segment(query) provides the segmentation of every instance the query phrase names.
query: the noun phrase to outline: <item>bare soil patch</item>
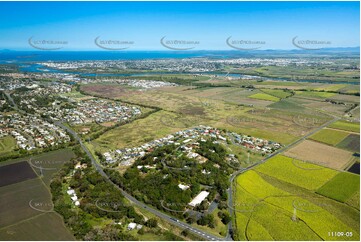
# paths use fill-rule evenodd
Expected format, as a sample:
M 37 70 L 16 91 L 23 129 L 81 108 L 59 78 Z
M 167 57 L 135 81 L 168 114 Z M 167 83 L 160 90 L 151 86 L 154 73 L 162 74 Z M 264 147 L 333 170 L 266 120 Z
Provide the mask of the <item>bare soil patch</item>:
M 352 152 L 347 151 L 309 140 L 305 140 L 296 146 L 286 151 L 285 155 L 301 160 L 308 161 L 321 165 L 335 169 L 339 170 L 343 168 L 351 161 L 352 157 Z

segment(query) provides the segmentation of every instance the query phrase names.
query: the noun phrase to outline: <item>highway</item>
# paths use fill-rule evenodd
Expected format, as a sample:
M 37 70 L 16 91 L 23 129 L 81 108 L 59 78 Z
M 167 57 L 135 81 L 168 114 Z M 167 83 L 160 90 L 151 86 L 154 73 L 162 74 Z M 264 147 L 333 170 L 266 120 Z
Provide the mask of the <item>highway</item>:
M 137 206 L 142 208 L 148 211 L 174 225 L 182 229 L 186 229 L 190 232 L 204 239 L 209 241 L 224 240 L 224 238 L 218 237 L 198 229 L 188 224 L 160 211 L 149 206 L 139 201 L 119 187 L 118 185 L 112 182 L 102 168 L 97 162 L 89 150 L 84 144 L 80 137 L 79 137 L 75 131 L 59 122 L 55 122 L 56 125 L 68 131 L 79 143 L 86 154 L 87 154 L 95 168 L 99 173 L 111 183 L 130 201 Z

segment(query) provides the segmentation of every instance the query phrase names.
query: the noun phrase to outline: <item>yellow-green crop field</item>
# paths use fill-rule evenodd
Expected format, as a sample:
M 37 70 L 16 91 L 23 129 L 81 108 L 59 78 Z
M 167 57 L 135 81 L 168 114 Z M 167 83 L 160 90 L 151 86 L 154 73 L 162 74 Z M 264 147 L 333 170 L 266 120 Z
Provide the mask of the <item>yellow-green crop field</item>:
M 262 91 L 263 92 L 270 95 L 280 98 L 286 98 L 292 95 L 291 94 L 290 92 L 283 91 L 285 90 L 268 89 L 261 89 Z
M 324 92 L 310 91 L 296 91 L 296 95 L 299 96 L 303 97 L 320 98 L 329 98 L 336 95 L 335 93 Z
M 346 121 L 337 121 L 333 123 L 328 127 L 333 128 L 343 130 L 355 132 L 359 133 L 360 131 L 360 125 L 359 123 L 355 123 Z
M 277 178 L 283 181 L 311 190 L 315 190 L 322 186 L 326 182 L 332 178 L 337 174 L 337 171 L 313 164 L 302 161 L 285 156 L 281 155 L 276 156 L 271 158 L 266 163 L 262 164 L 256 168 L 257 171 Z
M 257 94 L 250 95 L 249 98 L 258 99 L 269 101 L 271 101 L 276 102 L 280 100 L 280 99 L 274 96 L 264 93 L 255 93 Z
M 318 169 L 316 175 L 310 170 L 304 170 L 304 172 L 298 172 L 282 162 L 277 162 L 282 160 L 282 156 L 278 156 L 268 165 L 268 161 L 254 170 L 250 170 L 238 176 L 233 184 L 235 191 L 233 210 L 236 217 L 235 230 L 236 239 L 239 240 L 353 240 L 359 240 L 359 211 L 346 204 L 337 202 L 329 198 L 317 194 L 313 191 L 297 185 L 297 183 L 303 185 L 307 184 L 302 180 L 309 179 L 314 176 L 313 182 L 316 177 L 319 184 L 329 181 L 329 173 Z M 342 238 L 331 236 L 330 231 L 347 231 L 349 236 L 344 235 Z M 267 168 L 272 179 L 265 179 L 269 176 L 258 171 L 261 166 L 264 172 Z M 285 174 L 280 175 L 277 172 L 282 165 L 284 171 L 288 171 L 288 179 Z M 312 164 L 306 168 L 318 168 Z M 307 171 L 311 173 L 310 175 L 304 175 Z M 298 176 L 300 179 L 293 178 Z M 280 177 L 284 180 L 275 177 Z

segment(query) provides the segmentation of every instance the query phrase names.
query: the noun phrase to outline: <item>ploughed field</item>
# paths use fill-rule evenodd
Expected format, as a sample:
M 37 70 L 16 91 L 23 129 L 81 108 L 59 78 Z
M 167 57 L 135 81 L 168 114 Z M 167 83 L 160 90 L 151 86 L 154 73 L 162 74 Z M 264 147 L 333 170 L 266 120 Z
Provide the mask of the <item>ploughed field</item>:
M 1 179 L 0 194 L 0 238 L 3 240 L 74 240 L 73 236 L 65 226 L 63 221 L 60 215 L 53 211 L 53 206 L 50 192 L 49 183 L 53 173 L 57 171 L 65 161 L 70 159 L 74 155 L 71 150 L 65 149 L 30 157 L 2 162 L 0 165 L 0 175 Z M 42 171 L 40 171 L 39 167 L 42 167 Z

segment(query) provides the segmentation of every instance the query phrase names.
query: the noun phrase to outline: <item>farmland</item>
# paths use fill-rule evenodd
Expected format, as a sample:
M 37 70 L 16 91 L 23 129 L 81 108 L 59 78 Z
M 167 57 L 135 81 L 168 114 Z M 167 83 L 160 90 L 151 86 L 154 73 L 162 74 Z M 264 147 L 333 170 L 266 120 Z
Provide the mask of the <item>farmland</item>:
M 323 143 L 328 144 L 334 146 L 336 145 L 346 138 L 349 134 L 350 133 L 325 128 L 327 129 L 323 129 L 318 132 L 310 137 L 310 139 Z
M 272 95 L 271 95 L 264 93 L 258 93 L 254 94 L 250 96 L 249 97 L 251 98 L 264 100 L 268 101 L 272 101 L 276 102 L 280 100 L 279 98 Z
M 20 222 L 16 224 L 9 226 L 5 228 L 0 228 L 0 237 L 4 240 L 23 240 L 25 241 L 29 239 L 42 241 L 46 240 L 50 241 L 65 240 L 74 240 L 73 236 L 71 235 L 69 231 L 64 228 L 62 218 L 58 214 L 54 213 L 43 213 L 30 218 Z M 51 229 L 56 228 L 58 229 Z
M 256 171 L 275 177 L 281 180 L 286 181 L 298 186 L 311 190 L 315 190 L 321 186 L 327 181 L 338 173 L 336 171 L 319 166 L 281 155 L 279 155 L 274 157 L 267 161 L 267 163 L 261 165 L 256 168 Z
M 262 92 L 279 98 L 283 99 L 288 97 L 292 95 L 291 93 L 283 90 L 269 89 L 261 89 Z
M 323 144 L 309 140 L 306 140 L 286 151 L 284 154 L 290 157 L 301 160 L 311 162 L 335 169 L 342 169 L 348 165 L 352 160 L 352 152 L 333 147 Z M 304 151 L 307 150 L 307 152 Z
M 329 98 L 336 95 L 337 94 L 325 92 L 306 91 L 296 91 L 296 95 L 302 97 L 319 98 L 326 99 L 324 98 Z
M 1 163 L 0 170 L 16 168 L 16 171 L 8 171 L 6 175 L 15 175 L 11 184 L 5 185 L 0 187 L 0 218 L 0 237 L 6 239 L 11 240 L 15 238 L 29 240 L 29 239 L 38 240 L 57 240 L 61 239 L 66 240 L 75 240 L 70 232 L 64 225 L 63 221 L 59 215 L 52 211 L 52 203 L 48 185 L 53 173 L 60 167 L 64 161 L 70 159 L 73 155 L 71 151 L 65 149 L 25 158 L 7 161 Z M 35 167 L 43 167 L 43 172 L 40 177 L 40 170 Z
M 335 85 L 330 85 L 323 87 L 316 88 L 313 90 L 322 91 L 339 91 L 339 90 L 344 88 L 347 86 L 344 84 L 333 84 Z
M 329 126 L 331 128 L 338 129 L 342 130 L 355 132 L 359 133 L 360 131 L 360 124 L 358 123 L 349 122 L 345 121 L 337 121 L 335 122 Z
M 240 175 L 236 180 L 234 184 L 236 190 L 235 194 L 236 200 L 234 207 L 234 212 L 236 216 L 237 239 L 242 240 L 253 240 L 257 239 L 262 240 L 333 240 L 328 234 L 328 229 L 344 228 L 348 231 L 353 231 L 353 238 L 342 238 L 348 240 L 358 240 L 359 236 L 358 217 L 360 212 L 357 212 L 346 205 L 341 205 L 328 198 L 317 195 L 307 188 L 315 189 L 315 186 L 308 186 L 303 180 L 316 176 L 318 177 L 323 176 L 318 182 L 320 186 L 337 173 L 331 170 L 332 176 L 323 173 L 325 169 L 320 169 L 316 170 L 317 166 L 310 164 L 302 164 L 306 167 L 310 169 L 297 172 L 290 166 L 270 160 L 265 164 L 261 165 L 254 171 L 248 171 Z M 284 174 L 274 173 L 283 164 Z M 305 171 L 309 172 L 313 171 L 319 173 L 305 175 Z M 285 158 L 279 155 L 275 161 L 279 161 Z M 325 226 L 318 226 L 320 222 Z M 258 173 L 260 169 L 263 173 Z
M 338 174 L 328 182 L 319 189 L 316 192 L 322 195 L 336 200 L 341 202 L 345 202 L 346 201 L 353 196 L 356 192 L 360 190 L 360 177 L 361 176 L 346 172 L 343 172 Z
M 360 151 L 360 136 L 355 134 L 350 134 L 343 140 L 339 143 L 338 142 L 337 147 L 359 153 Z
M 359 77 L 359 73 L 356 71 L 350 71 L 330 70 L 324 67 L 317 68 L 317 73 L 314 68 L 301 68 L 294 66 L 293 67 L 287 66 L 260 66 L 262 67 L 248 68 L 239 68 L 238 70 L 242 73 L 253 75 L 258 75 L 270 77 L 281 77 L 291 79 L 297 81 L 298 79 L 303 80 L 322 80 L 329 81 L 327 80 L 342 81 L 347 81 L 351 82 L 355 80 L 355 78 Z
M 37 176 L 26 161 L 22 161 L 24 162 L 20 162 L 0 167 L 0 175 L 2 178 L 0 182 L 0 187 L 5 186 L 24 181 L 35 178 Z

